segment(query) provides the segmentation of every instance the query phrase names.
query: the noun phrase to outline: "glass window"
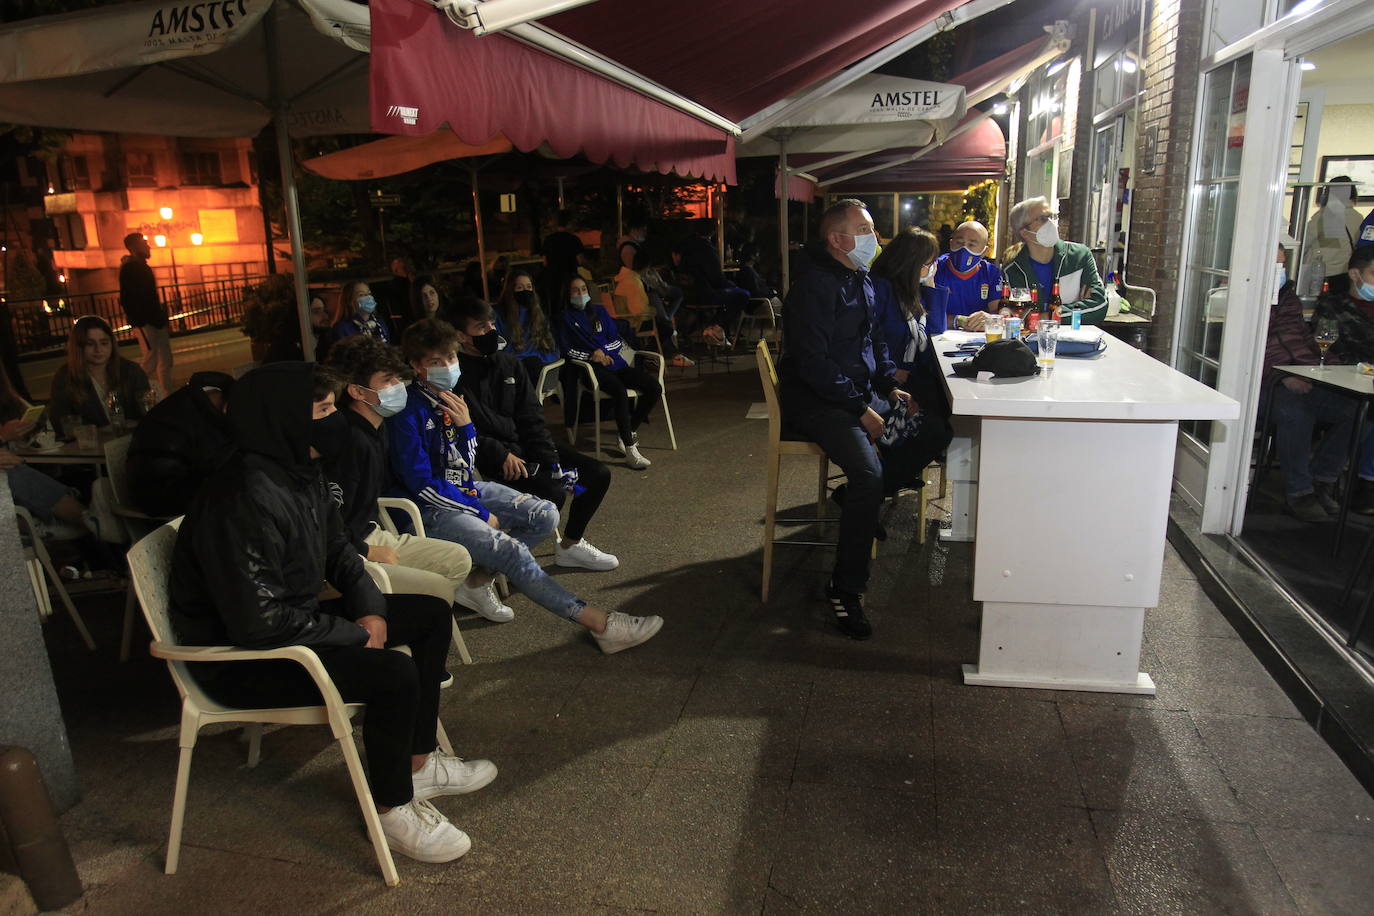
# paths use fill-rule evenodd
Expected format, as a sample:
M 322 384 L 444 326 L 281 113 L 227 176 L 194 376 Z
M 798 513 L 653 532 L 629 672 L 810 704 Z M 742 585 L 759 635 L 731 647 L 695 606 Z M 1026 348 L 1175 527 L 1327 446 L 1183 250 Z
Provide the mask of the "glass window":
M 1177 362 L 1179 370 L 1214 388 L 1217 379 L 1228 296 L 1229 262 L 1234 233 L 1241 155 L 1243 151 L 1251 59 L 1246 57 L 1207 73 L 1204 83 L 1202 128 L 1196 172 L 1191 189 L 1191 245 L 1186 257 L 1181 322 L 1180 349 Z M 1212 424 L 1184 423 L 1182 428 L 1205 447 L 1210 445 Z
M 1269 0 L 1210 0 L 1210 13 L 1207 18 L 1208 27 L 1205 39 L 1205 56 L 1212 54 L 1244 37 L 1264 25 L 1270 4 Z
M 1032 149 L 1039 147 L 1060 136 L 1063 129 L 1064 107 L 1069 67 L 1061 60 L 1035 72 L 1030 83 L 1027 146 Z
M 222 184 L 219 153 L 213 152 L 183 152 L 181 157 L 182 161 L 182 184 L 187 185 L 207 185 L 216 186 Z
M 910 227 L 924 228 L 930 220 L 930 199 L 928 195 L 902 194 L 899 197 L 899 229 Z
M 126 166 L 128 186 L 133 187 L 157 187 L 154 155 L 150 152 L 129 152 L 126 157 Z

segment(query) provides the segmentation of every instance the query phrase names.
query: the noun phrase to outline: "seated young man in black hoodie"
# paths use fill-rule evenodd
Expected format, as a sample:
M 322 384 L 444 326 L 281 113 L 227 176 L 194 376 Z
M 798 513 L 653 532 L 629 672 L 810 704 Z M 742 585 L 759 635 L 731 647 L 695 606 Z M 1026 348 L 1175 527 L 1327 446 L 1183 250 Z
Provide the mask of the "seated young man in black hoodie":
M 420 861 L 445 862 L 461 857 L 470 847 L 470 839 L 429 803 L 429 798 L 475 791 L 497 775 L 492 763 L 447 757 L 435 750 L 438 695 L 450 642 L 450 607 L 432 596 L 380 595 L 351 543 L 317 464 L 321 457 L 334 455 L 348 440 L 348 425 L 333 403 L 340 384 L 332 372 L 310 363 L 284 362 L 257 369 L 237 382 L 228 417 L 240 453 L 203 487 L 180 527 L 170 579 L 172 623 L 179 643 L 191 645 L 233 645 L 257 650 L 300 644 L 315 651 L 345 701 L 366 703 L 363 733 L 371 789 L 390 848 Z M 225 705 L 259 708 L 320 704 L 319 692 L 301 666 L 284 659 L 257 662 L 193 663 L 188 669 L 209 695 Z M 328 581 L 342 597 L 322 602 L 318 596 Z M 385 647 L 408 644 L 414 657 Z
M 459 385 L 478 435 L 476 454 L 477 469 L 483 477 L 550 501 L 561 511 L 570 488 L 575 493 L 562 538 L 555 543 L 554 565 L 603 571 L 618 568 L 618 558 L 595 547 L 583 535 L 610 486 L 611 473 L 605 464 L 553 440 L 544 423 L 543 410 L 517 357 L 500 350 L 492 306 L 480 299 L 466 296 L 449 309 L 457 334 L 461 373 Z
M 175 517 L 185 513 L 203 482 L 229 459 L 234 449 L 225 410 L 234 380 L 228 374 L 212 371 L 194 373 L 188 383 L 162 400 L 139 422 L 132 435 L 126 473 L 134 508 L 153 516 Z
M 392 484 L 384 419 L 398 413 L 407 402 L 406 381 L 411 373 L 398 350 L 376 338 L 360 334 L 340 341 L 331 349 L 329 365 L 344 381 L 341 410 L 350 425 L 348 443 L 323 469 L 355 550 L 366 560 L 370 573 L 374 564 L 382 565 L 394 593 L 435 595 L 452 606 L 456 590 L 463 587 L 473 565 L 466 549 L 451 541 L 405 534 L 392 535 L 380 526 L 377 500 Z

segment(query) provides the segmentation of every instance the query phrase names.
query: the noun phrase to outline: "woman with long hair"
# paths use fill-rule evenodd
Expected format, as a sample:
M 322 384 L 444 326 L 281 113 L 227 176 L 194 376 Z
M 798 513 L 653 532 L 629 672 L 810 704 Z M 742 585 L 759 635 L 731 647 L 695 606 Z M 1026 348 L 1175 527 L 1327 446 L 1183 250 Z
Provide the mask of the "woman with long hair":
M 77 499 L 75 491 L 29 464 L 8 448 L 0 447 L 0 470 L 6 471 L 14 503 L 27 510 L 38 519 L 48 523 L 63 522 L 72 525 L 82 525 L 87 508 Z M 24 441 L 34 429 L 35 424 L 22 419 L 30 405 L 17 394 L 6 372 L 0 366 L 0 441 L 7 445 Z
M 938 238 L 926 231 L 907 226 L 887 244 L 872 265 L 871 275 L 874 291 L 874 323 L 886 344 L 888 358 L 895 364 L 898 383 L 920 407 L 920 421 L 913 432 L 904 433 L 901 442 L 885 447 L 885 454 L 899 446 L 903 452 L 902 459 L 884 462 L 884 492 L 889 496 L 904 488 L 921 486 L 923 468 L 943 453 L 953 435 L 949 420 L 950 410 L 931 337 L 943 332 L 948 290 L 933 285 L 935 262 L 940 252 Z
M 147 376 L 138 364 L 124 358 L 119 352 L 114 332 L 105 320 L 90 314 L 78 319 L 73 326 L 66 345 L 66 359 L 54 374 L 48 408 L 49 417 L 58 433 L 71 436 L 73 431 L 60 428 L 68 417 L 78 416 L 82 423 L 103 427 L 110 425 L 113 395 L 126 419 L 140 419 L 144 414 L 144 395 L 151 389 Z
M 531 380 L 537 380 L 543 366 L 553 362 L 561 357 L 561 353 L 536 290 L 531 272 L 524 268 L 514 268 L 507 275 L 494 313 L 498 332 L 507 342 L 507 349 L 520 360 Z
M 618 443 L 630 469 L 643 470 L 652 463 L 637 450 L 637 430 L 648 418 L 661 396 L 662 390 L 657 380 L 629 363 L 623 355 L 624 343 L 616 323 L 604 306 L 592 303 L 587 283 L 581 276 L 574 276 L 565 287 L 566 305 L 558 317 L 565 357 L 570 360 L 562 376 L 565 395 L 565 417 L 570 405 L 575 404 L 576 391 L 573 359 L 591 366 L 601 391 L 611 399 L 619 435 Z M 628 389 L 638 390 L 639 394 L 632 407 Z
M 392 343 L 392 332 L 385 319 L 376 313 L 378 303 L 367 283 L 362 281 L 351 281 L 343 286 L 336 307 L 333 335 L 336 340 L 359 334 L 375 337 L 386 343 Z
M 410 287 L 411 302 L 410 307 L 412 321 L 439 317 L 444 305 L 444 301 L 438 284 L 435 278 L 429 275 L 420 275 L 415 278 Z

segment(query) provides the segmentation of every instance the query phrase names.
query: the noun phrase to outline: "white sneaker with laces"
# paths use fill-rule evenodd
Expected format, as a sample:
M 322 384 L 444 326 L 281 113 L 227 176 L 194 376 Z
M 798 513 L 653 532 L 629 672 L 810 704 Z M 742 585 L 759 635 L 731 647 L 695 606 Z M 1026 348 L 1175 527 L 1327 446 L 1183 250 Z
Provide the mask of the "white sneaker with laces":
M 646 469 L 651 466 L 652 462 L 641 454 L 636 444 L 631 444 L 623 447 L 626 464 L 629 468 L 636 470 L 641 470 Z
M 600 550 L 584 538 L 567 548 L 563 548 L 560 543 L 555 543 L 554 564 L 561 567 L 583 568 L 598 571 L 606 571 L 615 569 L 620 565 L 617 557 Z
M 465 794 L 476 791 L 490 784 L 496 777 L 497 769 L 491 761 L 483 759 L 467 761 L 461 758 L 445 756 L 435 749 L 429 756 L 421 769 L 412 774 L 414 798 L 425 802 L 434 797 Z
M 594 638 L 604 654 L 613 654 L 637 646 L 651 639 L 662 628 L 663 620 L 660 616 L 633 616 L 620 612 L 608 613 L 605 631 L 599 634 L 593 633 Z
M 461 857 L 471 848 L 471 840 L 465 833 L 454 825 L 428 801 L 414 799 L 407 804 L 395 807 L 380 816 L 383 833 L 390 849 L 422 862 L 439 863 L 452 861 Z
M 454 600 L 457 604 L 475 612 L 483 618 L 493 622 L 504 623 L 514 619 L 513 609 L 503 604 L 495 592 L 494 581 L 483 586 L 471 587 L 464 583 L 455 587 Z

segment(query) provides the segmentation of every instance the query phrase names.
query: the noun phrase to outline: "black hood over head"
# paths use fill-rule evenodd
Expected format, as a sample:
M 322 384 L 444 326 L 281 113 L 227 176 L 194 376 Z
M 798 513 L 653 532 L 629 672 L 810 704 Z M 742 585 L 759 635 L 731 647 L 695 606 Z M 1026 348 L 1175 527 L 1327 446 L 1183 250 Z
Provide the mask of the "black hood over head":
M 228 410 L 229 423 L 236 443 L 244 451 L 265 456 L 288 468 L 309 466 L 310 428 L 313 411 L 313 363 L 286 361 L 267 365 L 250 371 L 234 384 Z

